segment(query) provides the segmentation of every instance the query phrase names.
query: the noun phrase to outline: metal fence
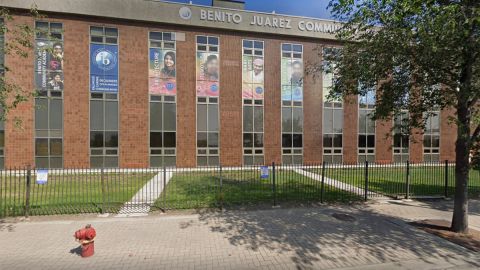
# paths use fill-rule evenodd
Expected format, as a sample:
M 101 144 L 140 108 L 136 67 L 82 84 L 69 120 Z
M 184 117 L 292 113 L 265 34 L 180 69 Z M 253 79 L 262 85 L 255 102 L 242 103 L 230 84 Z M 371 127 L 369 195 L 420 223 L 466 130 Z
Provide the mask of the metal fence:
M 354 165 L 332 164 L 286 165 L 227 167 L 181 168 L 113 169 L 50 169 L 47 176 L 46 171 L 26 168 L 0 171 L 0 217 L 9 216 L 90 213 L 112 213 L 124 215 L 160 210 L 223 207 L 239 205 L 250 205 L 254 206 L 304 202 L 334 202 L 347 203 L 381 197 L 399 198 L 432 197 L 449 197 L 453 195 L 455 179 L 454 165 L 446 161 L 441 163 L 403 164 L 371 164 L 367 163 Z M 480 193 L 480 171 L 472 170 L 470 174 L 469 187 L 470 196 L 478 197 Z

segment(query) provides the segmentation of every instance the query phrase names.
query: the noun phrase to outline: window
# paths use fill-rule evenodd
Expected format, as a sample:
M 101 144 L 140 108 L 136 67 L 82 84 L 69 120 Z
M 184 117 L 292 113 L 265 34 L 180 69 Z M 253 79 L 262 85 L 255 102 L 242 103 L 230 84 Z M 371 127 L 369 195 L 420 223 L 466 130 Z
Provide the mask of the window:
M 149 82 L 150 104 L 150 166 L 154 167 L 169 166 L 176 166 L 176 66 L 176 50 L 175 33 L 169 32 L 150 32 L 149 35 Z
M 37 21 L 35 24 L 36 28 L 35 49 L 36 53 L 35 58 L 35 87 L 37 91 L 37 96 L 35 99 L 35 163 L 37 168 L 59 168 L 63 167 L 63 93 L 64 87 L 63 64 L 64 49 L 63 40 L 63 23 L 51 22 Z
M 409 132 L 408 127 L 409 115 L 408 111 L 403 111 L 397 115 L 394 120 L 393 139 L 393 155 L 395 163 L 401 163 L 409 161 Z
M 219 41 L 218 37 L 206 36 L 196 36 L 197 52 L 196 58 L 197 66 L 196 82 L 197 94 L 197 166 L 214 166 L 220 164 L 219 155 L 220 155 L 219 112 L 219 93 L 220 89 L 219 84 L 220 71 L 219 46 Z
M 119 123 L 118 80 L 118 60 L 117 55 L 118 45 L 118 32 L 116 28 L 98 27 L 91 26 L 90 31 L 90 38 L 91 42 L 90 47 L 91 53 L 96 54 L 96 58 L 105 60 L 100 63 L 90 61 L 91 82 L 90 95 L 90 159 L 91 167 L 96 168 L 106 167 L 104 168 L 118 167 Z
M 282 98 L 282 164 L 303 164 L 303 77 L 304 73 L 303 58 L 303 45 L 299 44 L 282 43 L 281 54 L 281 76 Z
M 359 95 L 359 117 L 358 152 L 358 162 L 363 163 L 366 161 L 371 162 L 375 162 L 375 121 L 372 120 L 371 117 L 373 113 L 375 105 L 375 91 L 371 90 L 364 95 Z
M 424 162 L 436 162 L 440 161 L 440 114 L 439 110 L 434 112 L 431 112 L 426 121 L 424 136 L 423 142 L 424 148 Z
M 243 159 L 245 165 L 253 165 L 264 164 L 264 75 L 264 42 L 256 40 L 243 40 L 242 78 L 243 118 Z
M 334 74 L 326 72 L 324 72 L 322 81 L 323 105 L 323 160 L 327 163 L 343 163 L 343 103 L 340 101 L 327 99 L 334 81 Z M 335 52 L 336 48 L 323 48 L 323 54 L 324 56 Z M 323 65 L 330 65 L 332 64 L 325 61 Z

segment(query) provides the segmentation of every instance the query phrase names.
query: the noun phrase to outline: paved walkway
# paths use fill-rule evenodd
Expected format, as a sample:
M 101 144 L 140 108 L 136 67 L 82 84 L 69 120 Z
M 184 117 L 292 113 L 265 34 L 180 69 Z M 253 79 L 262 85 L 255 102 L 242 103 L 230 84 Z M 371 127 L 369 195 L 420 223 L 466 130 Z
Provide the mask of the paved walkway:
M 157 174 L 150 180 L 134 195 L 130 201 L 126 202 L 124 206 L 120 209 L 116 217 L 144 216 L 148 215 L 150 211 L 151 206 L 160 196 L 163 190 L 170 180 L 173 174 L 173 171 L 166 171 L 165 173 L 162 171 Z
M 326 184 L 334 187 L 341 190 L 356 194 L 356 195 L 363 196 L 365 195 L 365 189 L 360 187 L 348 184 L 347 183 L 330 178 L 324 176 L 324 183 Z M 322 175 L 306 171 L 302 169 L 294 169 L 294 172 L 299 173 L 297 174 L 303 175 L 317 181 L 322 181 Z M 388 198 L 384 196 L 371 191 L 368 191 L 368 196 L 369 198 L 373 197 L 378 198 Z
M 67 220 L 63 217 L 40 217 L 28 222 L 9 223 L 0 221 L 0 269 L 450 269 L 478 269 L 480 265 L 479 255 L 439 238 L 409 226 L 399 219 L 359 209 L 364 207 L 320 207 L 250 211 L 204 212 L 193 215 L 151 215 L 147 217 L 125 218 L 71 217 Z M 74 253 L 77 246 L 72 237 L 74 231 L 89 222 L 97 229 L 96 252 L 94 257 L 83 259 Z

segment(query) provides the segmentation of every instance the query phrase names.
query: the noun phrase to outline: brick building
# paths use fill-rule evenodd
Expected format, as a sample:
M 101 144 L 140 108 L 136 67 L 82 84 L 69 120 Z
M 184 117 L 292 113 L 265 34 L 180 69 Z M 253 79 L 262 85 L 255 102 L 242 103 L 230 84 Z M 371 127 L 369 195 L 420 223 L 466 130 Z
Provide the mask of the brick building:
M 14 21 L 6 20 L 5 24 L 25 23 L 36 28 L 35 48 L 27 58 L 11 55 L 5 55 L 6 77 L 24 89 L 38 92 L 38 96 L 23 103 L 9 115 L 9 120 L 1 127 L 3 134 L 2 165 L 6 167 L 26 166 L 47 167 L 117 167 L 132 168 L 165 165 L 183 167 L 214 165 L 221 164 L 226 166 L 271 163 L 318 163 L 323 162 L 354 163 L 366 161 L 387 162 L 454 160 L 455 128 L 447 122 L 453 111 L 442 111 L 430 119 L 424 135 L 416 134 L 409 138 L 396 129 L 394 136 L 386 137 L 394 124 L 390 122 L 373 123 L 367 116 L 375 102 L 375 93 L 362 97 L 350 97 L 348 102 L 329 101 L 324 98 L 333 76 L 304 74 L 307 65 L 321 62 L 323 54 L 340 46 L 331 32 L 339 26 L 336 22 L 316 19 L 251 12 L 221 7 L 226 1 L 215 1 L 219 6 L 209 7 L 140 0 L 93 0 L 71 1 L 37 0 L 38 9 L 47 17 L 36 20 L 27 15 L 32 0 L 3 0 L 1 5 L 12 9 Z M 14 118 L 22 119 L 22 128 L 15 127 Z M 407 112 L 397 118 L 409 117 Z

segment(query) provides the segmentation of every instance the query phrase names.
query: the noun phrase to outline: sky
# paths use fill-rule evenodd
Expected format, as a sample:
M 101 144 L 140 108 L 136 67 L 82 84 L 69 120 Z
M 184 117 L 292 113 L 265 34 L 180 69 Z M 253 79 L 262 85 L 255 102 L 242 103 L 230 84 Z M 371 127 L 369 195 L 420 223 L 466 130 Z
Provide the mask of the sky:
M 245 9 L 248 10 L 264 12 L 270 12 L 274 11 L 278 14 L 282 14 L 308 17 L 324 19 L 333 19 L 330 13 L 326 7 L 328 6 L 329 0 L 245 0 Z M 192 4 L 205 5 L 210 6 L 212 1 L 210 0 L 192 0 Z M 167 0 L 170 2 L 189 3 L 191 0 Z

